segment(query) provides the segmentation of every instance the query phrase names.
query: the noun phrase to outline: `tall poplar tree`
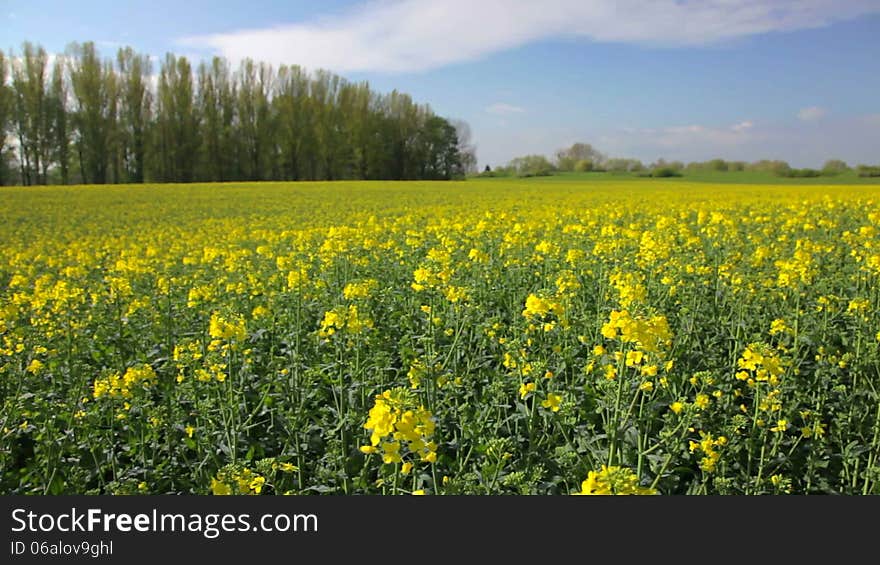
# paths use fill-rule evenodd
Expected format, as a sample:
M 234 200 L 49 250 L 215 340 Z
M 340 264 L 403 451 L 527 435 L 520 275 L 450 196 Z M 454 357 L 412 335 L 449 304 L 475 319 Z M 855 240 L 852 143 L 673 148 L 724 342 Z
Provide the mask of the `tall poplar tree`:
M 115 159 L 113 152 L 115 145 L 114 137 L 116 106 L 116 77 L 111 66 L 102 62 L 92 42 L 81 44 L 72 44 L 69 49 L 69 71 L 74 103 L 72 115 L 75 131 L 74 137 L 82 180 L 86 183 L 103 184 L 111 180 L 109 177 L 111 158 Z

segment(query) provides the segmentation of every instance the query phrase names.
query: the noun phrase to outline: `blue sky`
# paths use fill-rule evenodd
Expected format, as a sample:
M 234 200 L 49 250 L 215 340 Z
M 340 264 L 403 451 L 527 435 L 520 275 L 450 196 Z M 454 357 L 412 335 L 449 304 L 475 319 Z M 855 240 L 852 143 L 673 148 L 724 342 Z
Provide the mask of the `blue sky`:
M 550 154 L 576 141 L 588 142 L 611 156 L 691 161 L 717 157 L 748 160 L 763 158 L 785 159 L 795 166 L 819 166 L 827 158 L 841 158 L 853 164 L 880 162 L 880 0 L 615 0 L 444 0 L 393 0 L 304 2 L 253 0 L 247 2 L 217 1 L 86 2 L 0 0 L 3 48 L 17 50 L 25 39 L 60 54 L 70 42 L 93 40 L 107 57 L 123 44 L 158 57 L 169 51 L 196 59 L 221 54 L 235 62 L 244 58 L 328 68 L 352 80 L 367 80 L 380 92 L 397 88 L 430 105 L 438 114 L 470 123 L 481 166 L 502 164 L 514 157 L 530 153 Z

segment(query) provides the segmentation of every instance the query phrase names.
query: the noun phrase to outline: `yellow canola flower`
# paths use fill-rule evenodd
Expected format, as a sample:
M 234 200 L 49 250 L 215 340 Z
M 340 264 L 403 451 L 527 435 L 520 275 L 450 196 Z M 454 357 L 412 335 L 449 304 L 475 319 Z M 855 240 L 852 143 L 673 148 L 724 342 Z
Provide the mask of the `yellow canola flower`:
M 589 471 L 587 477 L 582 483 L 580 492 L 573 493 L 579 495 L 654 495 L 658 493 L 655 489 L 640 486 L 638 477 L 630 468 L 603 465 L 599 471 Z
M 244 318 L 238 315 L 224 316 L 214 311 L 211 317 L 209 324 L 209 334 L 211 338 L 216 339 L 229 341 L 233 340 L 240 341 L 244 340 L 246 336 L 246 331 Z
M 649 317 L 637 316 L 633 317 L 628 310 L 612 310 L 609 316 L 609 321 L 602 326 L 601 333 L 607 339 L 619 339 L 624 343 L 632 343 L 643 353 L 659 353 L 671 345 L 672 339 L 672 333 L 665 317 L 660 315 Z M 636 358 L 632 357 L 633 366 Z
M 343 290 L 343 295 L 347 300 L 364 299 L 369 298 L 378 286 L 378 281 L 374 279 L 365 279 L 367 280 L 347 283 Z
M 401 463 L 407 455 L 417 457 L 419 461 L 431 463 L 436 461 L 437 444 L 433 440 L 435 425 L 433 415 L 421 405 L 417 405 L 415 397 L 406 388 L 388 389 L 375 397 L 374 404 L 363 427 L 370 432 L 370 445 L 360 447 L 364 454 L 381 453 L 384 463 Z M 406 450 L 401 450 L 405 444 Z
M 341 330 L 345 330 L 348 334 L 355 335 L 374 327 L 373 320 L 361 312 L 356 304 L 352 304 L 347 307 L 338 307 L 325 312 L 318 331 L 318 336 L 322 338 L 329 338 Z
M 157 376 L 152 367 L 146 363 L 128 368 L 124 374 L 114 373 L 104 378 L 98 378 L 93 383 L 93 396 L 96 400 L 104 397 L 117 398 L 127 398 L 131 396 L 134 391 L 141 387 L 148 387 L 154 385 L 157 379 Z
M 232 495 L 232 490 L 230 486 L 216 478 L 212 478 L 211 490 L 214 495 Z
M 558 316 L 564 315 L 564 308 L 560 302 L 545 298 L 540 297 L 535 294 L 530 294 L 525 301 L 525 307 L 521 314 L 527 318 L 542 318 L 552 313 Z
M 549 409 L 553 412 L 559 412 L 562 400 L 562 396 L 558 394 L 552 393 L 548 393 L 546 398 L 541 404 L 542 407 Z

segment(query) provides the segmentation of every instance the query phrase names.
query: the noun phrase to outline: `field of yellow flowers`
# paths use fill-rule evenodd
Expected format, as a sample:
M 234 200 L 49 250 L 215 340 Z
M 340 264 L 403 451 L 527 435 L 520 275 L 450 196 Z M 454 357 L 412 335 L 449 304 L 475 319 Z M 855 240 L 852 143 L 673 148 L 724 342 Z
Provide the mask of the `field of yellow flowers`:
M 636 180 L 597 183 L 526 180 L 475 181 L 455 183 L 281 183 L 0 189 L 0 492 L 7 494 L 181 493 L 186 494 L 765 494 L 806 493 L 880 494 L 880 293 L 880 200 L 875 186 L 720 185 Z

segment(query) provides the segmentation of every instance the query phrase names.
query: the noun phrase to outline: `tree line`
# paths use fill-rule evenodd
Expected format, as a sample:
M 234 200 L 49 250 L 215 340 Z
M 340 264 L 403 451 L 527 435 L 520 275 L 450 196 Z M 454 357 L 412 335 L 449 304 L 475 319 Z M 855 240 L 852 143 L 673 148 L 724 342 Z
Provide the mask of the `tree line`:
M 857 165 L 854 169 L 841 159 L 828 159 L 820 169 L 806 168 L 800 169 L 791 167 L 786 161 L 765 159 L 752 162 L 728 160 L 717 158 L 700 162 L 667 161 L 661 158 L 648 165 L 637 159 L 606 156 L 588 143 L 578 142 L 571 146 L 557 151 L 553 161 L 540 153 L 513 158 L 508 163 L 493 170 L 488 165 L 480 176 L 517 176 L 521 177 L 546 176 L 561 172 L 605 172 L 643 176 L 664 177 L 681 176 L 687 173 L 714 172 L 736 172 L 749 171 L 771 173 L 781 177 L 808 177 L 831 176 L 852 172 L 862 177 L 880 177 L 880 166 Z
M 219 56 L 194 66 L 187 58 L 168 53 L 153 74 L 153 60 L 129 47 L 119 49 L 114 59 L 102 58 L 92 42 L 71 44 L 63 55 L 50 57 L 43 47 L 25 41 L 19 53 L 0 51 L 0 184 L 75 184 L 217 181 L 385 179 L 453 179 L 475 170 L 476 158 L 467 124 L 435 115 L 428 104 L 417 104 L 405 92 L 377 93 L 365 82 L 354 83 L 323 69 L 311 73 L 296 65 L 272 66 L 246 58 L 236 68 Z

